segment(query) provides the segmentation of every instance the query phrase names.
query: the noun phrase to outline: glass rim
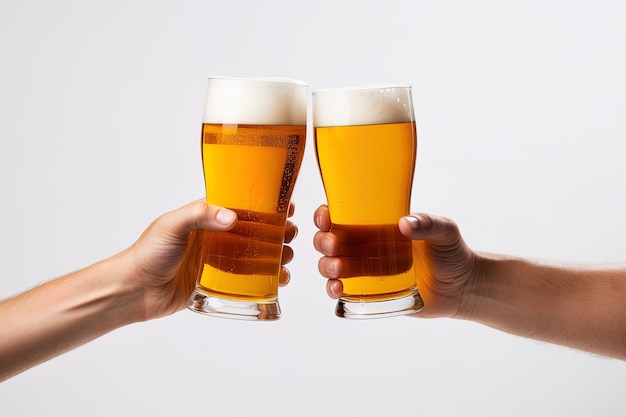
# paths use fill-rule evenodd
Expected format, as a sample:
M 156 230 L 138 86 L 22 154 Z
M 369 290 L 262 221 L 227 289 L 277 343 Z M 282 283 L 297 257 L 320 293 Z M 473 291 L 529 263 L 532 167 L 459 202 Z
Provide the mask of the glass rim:
M 380 82 L 371 83 L 359 84 L 349 86 L 337 87 L 320 88 L 312 91 L 312 95 L 324 94 L 331 93 L 340 93 L 361 92 L 376 91 L 396 89 L 401 89 L 411 90 L 412 86 L 408 84 L 394 83 Z
M 304 86 L 308 87 L 308 84 L 304 81 L 288 77 L 274 76 L 242 76 L 244 77 L 237 76 L 215 75 L 210 75 L 207 80 L 209 82 L 213 80 L 235 81 L 242 82 L 257 82 L 277 84 L 299 86 Z

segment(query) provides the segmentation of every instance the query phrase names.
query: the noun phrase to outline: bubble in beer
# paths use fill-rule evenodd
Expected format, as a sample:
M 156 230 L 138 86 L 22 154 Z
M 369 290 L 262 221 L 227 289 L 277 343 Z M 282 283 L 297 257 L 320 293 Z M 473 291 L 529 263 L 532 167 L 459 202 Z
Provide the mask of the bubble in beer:
M 303 156 L 306 142 L 307 96 L 308 86 L 300 81 L 281 78 L 241 78 L 211 77 L 209 83 L 203 119 L 202 150 L 207 202 L 229 208 L 237 213 L 238 221 L 236 226 L 228 232 L 205 233 L 202 251 L 203 268 L 195 291 L 214 297 L 260 303 L 266 308 L 276 302 L 282 248 L 289 204 Z

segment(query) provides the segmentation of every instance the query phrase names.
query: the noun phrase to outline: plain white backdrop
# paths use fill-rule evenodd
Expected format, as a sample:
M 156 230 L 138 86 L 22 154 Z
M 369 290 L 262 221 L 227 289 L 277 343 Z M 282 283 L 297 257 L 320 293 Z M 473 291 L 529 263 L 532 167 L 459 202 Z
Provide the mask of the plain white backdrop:
M 378 81 L 413 84 L 419 143 L 412 210 L 450 216 L 458 222 L 468 243 L 475 249 L 567 264 L 626 262 L 626 3 L 615 1 L 289 1 L 285 0 L 77 1 L 0 1 L 0 298 L 9 297 L 39 283 L 83 267 L 125 249 L 159 214 L 204 196 L 199 139 L 207 76 L 218 74 L 238 76 L 283 76 L 306 80 L 312 89 Z M 292 282 L 279 293 L 284 319 L 274 323 L 252 323 L 208 318 L 185 310 L 164 319 L 128 326 L 0 384 L 0 414 L 4 416 L 220 415 L 303 416 L 432 416 L 623 415 L 625 409 L 626 363 L 505 334 L 470 322 L 400 318 L 355 322 L 336 319 L 317 268 L 318 255 L 312 247 L 312 213 L 324 198 L 310 137 L 295 196 L 300 233 L 293 245 Z

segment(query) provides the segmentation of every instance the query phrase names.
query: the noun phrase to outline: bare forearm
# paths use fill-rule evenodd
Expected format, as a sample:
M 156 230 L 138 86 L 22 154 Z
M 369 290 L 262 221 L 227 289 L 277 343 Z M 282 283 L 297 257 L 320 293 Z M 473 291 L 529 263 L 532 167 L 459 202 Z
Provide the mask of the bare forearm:
M 119 276 L 125 269 L 119 264 L 125 261 L 119 255 L 72 274 L 49 282 L 16 297 L 0 303 L 0 381 L 8 378 L 45 361 L 90 341 L 114 329 L 138 320 L 140 315 L 137 309 L 139 303 L 136 295 L 127 293 L 121 284 Z
M 467 318 L 510 333 L 626 360 L 626 268 L 599 267 L 595 268 L 579 268 L 548 266 L 521 260 L 492 256 L 482 256 L 483 272 L 481 279 L 477 281 L 469 298 Z

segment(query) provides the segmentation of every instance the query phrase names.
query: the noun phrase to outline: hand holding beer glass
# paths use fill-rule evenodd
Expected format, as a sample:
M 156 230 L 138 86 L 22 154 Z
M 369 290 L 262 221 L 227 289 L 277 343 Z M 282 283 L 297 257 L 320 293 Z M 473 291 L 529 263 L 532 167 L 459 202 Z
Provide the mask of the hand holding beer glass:
M 188 302 L 188 309 L 213 316 L 252 320 L 274 320 L 280 318 L 280 308 L 277 295 L 283 242 L 290 201 L 303 156 L 306 136 L 307 100 L 307 85 L 299 81 L 276 78 L 209 78 L 202 130 L 202 153 L 207 203 L 225 207 L 237 212 L 238 222 L 234 229 L 227 232 L 205 232 L 200 257 L 201 266 L 195 289 Z
M 319 90 L 313 93 L 313 119 L 317 160 L 325 189 L 331 222 L 331 230 L 339 238 L 339 255 L 344 261 L 345 268 L 342 276 L 343 292 L 337 303 L 336 316 L 348 318 L 373 318 L 394 316 L 419 312 L 424 306 L 417 288 L 411 241 L 399 232 L 398 220 L 409 213 L 417 144 L 415 120 L 410 87 L 382 84 Z

